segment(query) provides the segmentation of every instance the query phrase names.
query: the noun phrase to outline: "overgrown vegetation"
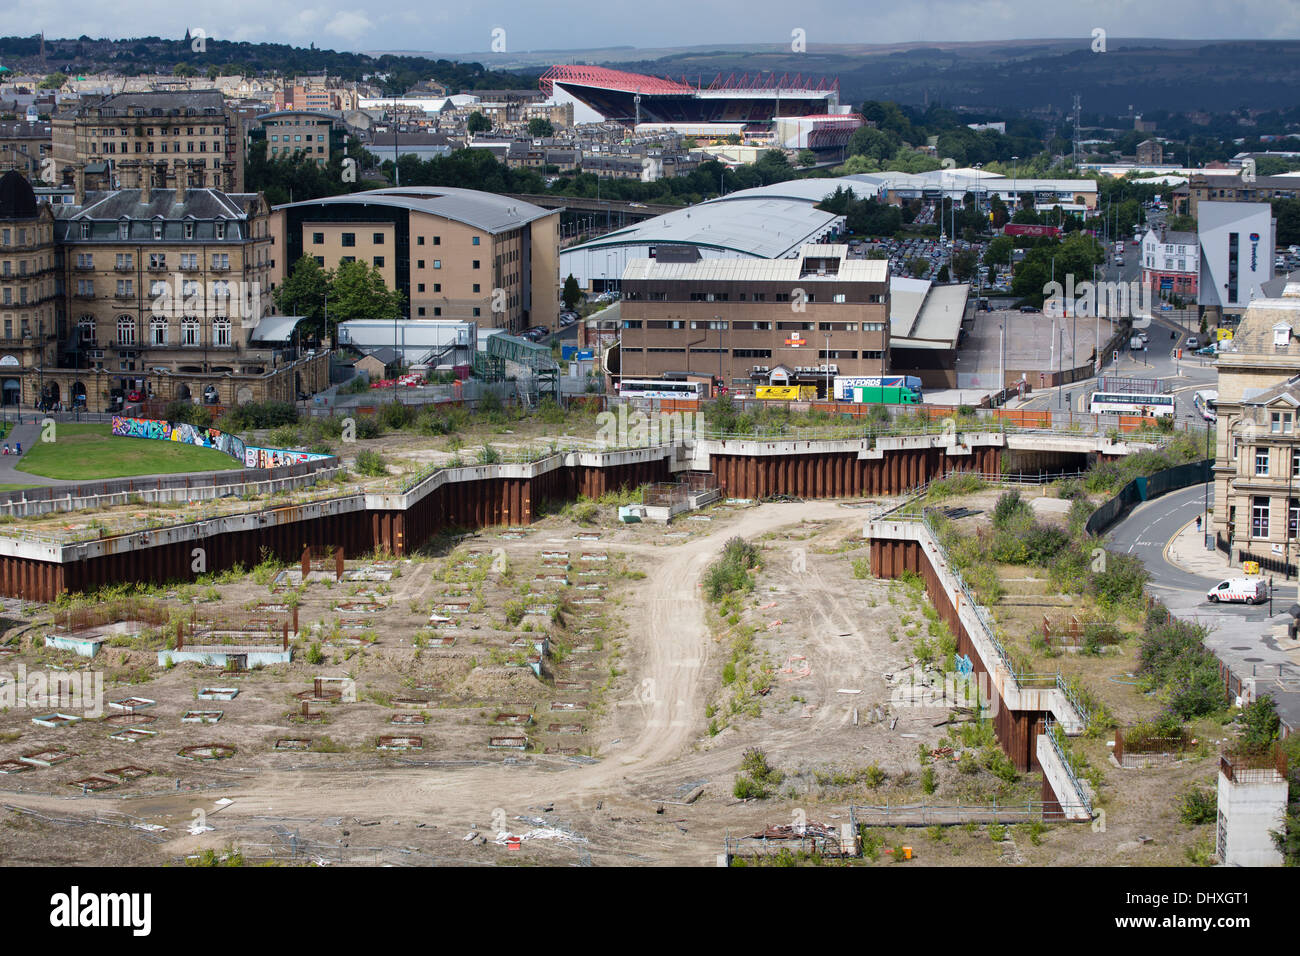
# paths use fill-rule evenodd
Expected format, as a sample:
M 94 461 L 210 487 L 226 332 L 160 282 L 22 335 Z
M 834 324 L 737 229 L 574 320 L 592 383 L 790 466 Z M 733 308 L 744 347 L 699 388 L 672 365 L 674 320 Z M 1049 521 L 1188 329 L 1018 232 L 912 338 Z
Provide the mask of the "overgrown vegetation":
M 749 748 L 743 755 L 739 774 L 735 782 L 732 794 L 739 799 L 767 799 L 785 779 L 785 773 L 770 766 L 765 754 L 756 748 Z
M 761 567 L 761 555 L 755 546 L 740 538 L 732 538 L 725 543 L 721 559 L 711 565 L 703 577 L 703 586 L 706 597 L 712 602 L 716 603 L 732 592 L 751 592 L 754 587 L 754 580 L 750 572 Z

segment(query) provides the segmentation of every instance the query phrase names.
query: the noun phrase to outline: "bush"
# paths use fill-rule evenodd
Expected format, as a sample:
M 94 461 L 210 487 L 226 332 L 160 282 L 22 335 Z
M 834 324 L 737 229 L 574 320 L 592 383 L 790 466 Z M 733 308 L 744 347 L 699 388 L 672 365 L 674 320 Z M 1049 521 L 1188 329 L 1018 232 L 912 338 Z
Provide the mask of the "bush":
M 932 766 L 927 766 L 922 773 L 921 778 L 921 785 L 923 792 L 927 795 L 932 795 L 936 792 L 938 787 L 935 770 Z
M 408 426 L 415 418 L 417 410 L 412 406 L 395 401 L 386 403 L 379 408 L 378 417 L 381 424 L 386 428 L 392 430 L 399 430 Z
M 267 429 L 279 426 L 297 424 L 299 419 L 297 407 L 292 403 L 277 401 L 249 402 L 228 410 L 223 420 L 229 421 L 231 426 L 228 430 L 241 431 L 252 429 Z
M 1213 822 L 1217 819 L 1217 794 L 1211 791 L 1193 787 L 1185 792 L 1181 797 L 1179 812 L 1181 822 L 1188 825 L 1200 825 Z
M 1023 501 L 1018 490 L 1009 490 L 1000 495 L 994 509 L 992 517 L 992 523 L 995 529 L 1004 529 L 1010 526 L 1013 520 L 1021 516 L 1030 516 L 1032 513 L 1027 503 Z
M 741 538 L 732 538 L 725 543 L 721 559 L 709 567 L 704 576 L 703 586 L 708 599 L 715 603 L 727 595 L 737 591 L 748 592 L 753 591 L 754 581 L 749 572 L 761 565 L 761 559 L 757 548 Z
M 359 416 L 354 419 L 355 423 L 355 437 L 360 440 L 378 438 L 383 434 L 384 430 L 380 421 L 374 416 Z
M 296 446 L 299 440 L 298 429 L 294 426 L 281 426 L 271 430 L 268 436 L 268 440 L 274 448 L 288 448 Z
M 388 474 L 387 465 L 383 457 L 377 452 L 370 450 L 362 450 L 357 453 L 355 464 L 356 471 L 362 475 L 372 477 L 380 477 Z
M 311 644 L 308 649 L 306 656 L 307 663 L 313 665 L 318 665 L 324 662 L 324 655 L 320 643 L 316 642 Z
M 747 749 L 742 758 L 740 772 L 733 789 L 734 795 L 740 799 L 765 799 L 785 780 L 785 773 L 770 766 L 764 753 L 756 748 Z
M 186 400 L 177 400 L 168 404 L 164 413 L 169 422 L 187 423 L 199 427 L 211 427 L 213 423 L 213 413 L 209 407 L 195 404 Z

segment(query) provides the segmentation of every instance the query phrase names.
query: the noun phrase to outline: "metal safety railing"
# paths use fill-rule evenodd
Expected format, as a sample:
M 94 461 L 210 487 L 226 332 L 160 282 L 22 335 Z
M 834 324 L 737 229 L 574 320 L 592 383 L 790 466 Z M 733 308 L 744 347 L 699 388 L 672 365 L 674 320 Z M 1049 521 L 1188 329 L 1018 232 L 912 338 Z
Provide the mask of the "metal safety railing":
M 894 509 L 881 515 L 877 520 L 919 522 L 928 531 L 934 548 L 956 583 L 968 606 L 979 622 L 985 638 L 993 649 L 999 662 L 1016 688 L 1056 689 L 1061 691 L 1066 700 L 1079 716 L 1085 726 L 1091 721 L 1091 712 L 1081 701 L 1078 694 L 1059 671 L 1052 674 L 1032 674 L 1018 667 L 998 635 L 992 618 L 986 607 L 980 603 L 959 571 L 954 567 L 946 549 L 941 542 L 939 530 L 927 509 L 913 510 L 924 497 L 929 483 L 912 494 L 910 498 Z
M 1073 762 L 1056 733 L 1058 725 L 1050 718 L 1046 718 L 1044 725 L 1044 733 L 1058 757 L 1076 793 L 1079 802 L 1090 816 L 1092 812 L 1092 804 L 1088 795 L 1088 791 L 1078 777 Z

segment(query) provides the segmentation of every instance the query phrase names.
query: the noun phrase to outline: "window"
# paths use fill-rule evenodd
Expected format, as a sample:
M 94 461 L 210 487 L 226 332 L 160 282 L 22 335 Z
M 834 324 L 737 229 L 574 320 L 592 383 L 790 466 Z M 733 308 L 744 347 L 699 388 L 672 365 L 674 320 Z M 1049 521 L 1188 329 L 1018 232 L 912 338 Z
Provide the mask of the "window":
M 385 256 L 373 256 L 373 266 L 376 268 L 383 268 L 385 264 Z
M 166 269 L 166 257 L 165 253 L 150 253 L 149 260 L 149 269 Z
M 129 253 L 117 253 L 116 258 L 115 265 L 118 270 L 130 270 L 133 266 L 133 255 Z
M 476 246 L 480 245 L 480 237 L 475 235 L 472 239 L 472 245 Z
M 1271 412 L 1271 432 L 1274 434 L 1288 434 L 1292 432 L 1292 413 L 1288 412 Z
M 198 260 L 198 254 L 194 253 L 183 253 L 180 257 L 180 266 L 182 270 L 190 271 L 199 269 Z
M 117 322 L 117 343 L 120 345 L 134 345 L 136 340 L 135 331 L 135 323 L 132 317 L 123 315 L 118 317 Z
M 1289 499 L 1287 540 L 1289 544 L 1289 541 L 1297 536 L 1297 527 L 1300 522 L 1300 501 L 1294 498 Z
M 417 283 L 417 290 L 420 294 L 425 292 L 425 283 Z
M 421 246 L 425 244 L 425 236 L 417 236 L 417 245 Z
M 442 315 L 442 311 L 441 307 L 434 307 L 434 317 L 438 317 Z
M 86 297 L 94 297 L 94 280 L 84 279 L 77 280 L 77 294 Z M 6 295 L 9 293 L 9 289 L 5 289 Z
M 96 343 L 96 323 L 93 316 L 83 315 L 78 321 L 78 328 L 81 345 L 93 347 Z
M 129 239 L 130 231 L 130 225 L 128 221 L 119 222 L 118 231 L 118 238 L 121 240 L 125 240 Z
M 441 283 L 434 283 L 433 292 L 436 293 L 442 292 Z
M 378 245 L 384 244 L 385 237 L 383 232 L 377 232 L 372 235 L 373 244 Z
M 438 246 L 436 245 L 440 245 L 440 237 L 438 236 L 434 236 L 433 239 L 433 245 Z
M 183 235 L 186 240 L 192 240 L 194 237 L 194 222 L 185 222 L 183 225 Z
M 125 298 L 133 296 L 133 280 L 129 279 L 118 279 L 116 293 L 118 298 Z
M 1254 474 L 1261 477 L 1265 477 L 1269 475 L 1269 453 L 1267 449 L 1259 449 L 1257 448 L 1255 452 L 1255 470 Z
M 421 269 L 425 268 L 425 260 L 417 260 L 417 269 Z
M 473 286 L 473 293 L 480 293 L 480 284 L 476 283 Z
M 355 233 L 346 232 L 341 234 L 341 245 L 344 247 L 355 247 L 356 243 Z
M 318 266 L 323 267 L 325 263 L 324 256 L 316 256 L 314 258 Z
M 356 261 L 356 256 L 343 256 L 339 259 L 341 263 L 352 263 Z
M 472 313 L 474 317 L 479 317 L 481 314 L 481 309 L 478 307 L 473 307 Z
M 220 318 L 215 320 L 213 324 L 214 344 L 217 347 L 230 347 L 232 344 L 232 327 L 230 321 L 224 318 Z
M 433 268 L 436 270 L 441 269 L 441 260 L 436 260 L 436 258 L 433 262 Z
M 80 269 L 93 269 L 93 254 L 79 253 L 77 256 L 77 267 Z
M 183 318 L 181 328 L 181 345 L 191 347 L 199 345 L 199 321 L 195 318 Z
M 150 323 L 151 343 L 154 346 L 165 346 L 167 343 L 167 331 L 168 327 L 166 318 L 153 318 Z
M 212 254 L 211 261 L 212 268 L 215 270 L 227 270 L 230 268 L 229 253 L 223 253 L 221 254 Z
M 472 268 L 476 270 L 481 268 L 481 264 L 480 260 L 472 260 Z
M 837 293 L 832 296 L 832 301 L 835 303 L 846 303 L 846 295 L 842 293 Z
M 425 307 L 417 307 L 417 315 L 420 317 L 424 317 L 426 313 Z
M 319 245 L 324 243 L 324 233 L 320 232 L 314 232 L 312 235 L 312 244 Z
M 1269 533 L 1270 501 L 1267 497 L 1261 497 L 1252 498 L 1251 521 L 1251 537 L 1267 538 Z
M 163 239 L 163 223 L 160 221 L 154 221 L 152 224 L 152 233 L 153 239 L 158 240 Z

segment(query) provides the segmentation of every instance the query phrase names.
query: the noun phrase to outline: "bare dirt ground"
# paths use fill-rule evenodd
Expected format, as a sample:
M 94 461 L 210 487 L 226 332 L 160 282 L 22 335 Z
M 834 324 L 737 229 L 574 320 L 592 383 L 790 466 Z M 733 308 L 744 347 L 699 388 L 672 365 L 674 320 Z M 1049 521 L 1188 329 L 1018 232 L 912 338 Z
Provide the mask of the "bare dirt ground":
M 302 591 L 294 661 L 231 678 L 197 665 L 157 666 L 158 651 L 124 642 L 106 648 L 94 665 L 109 672 L 105 698 L 148 697 L 155 738 L 131 744 L 107 739 L 120 723 L 91 720 L 59 729 L 36 728 L 23 707 L 0 715 L 0 761 L 56 745 L 78 755 L 61 764 L 0 777 L 0 805 L 42 813 L 0 812 L 0 863 L 160 863 L 210 848 L 243 847 L 251 858 L 286 855 L 290 835 L 306 846 L 296 862 L 382 863 L 713 865 L 725 839 L 801 818 L 831 824 L 848 823 L 850 804 L 1037 800 L 1038 777 L 1000 780 L 987 771 L 960 772 L 950 754 L 922 764 L 919 754 L 952 742 L 947 707 L 903 707 L 897 698 L 902 681 L 928 680 L 913 651 L 929 632 L 922 597 L 904 585 L 864 576 L 863 502 L 821 502 L 716 507 L 664 527 L 580 524 L 559 513 L 521 530 L 490 529 L 407 563 L 389 581 L 313 582 Z M 1197 834 L 1179 825 L 1169 795 L 1191 778 L 1213 780 L 1213 760 L 1161 770 L 1106 770 L 1107 828 L 1069 826 L 991 833 L 984 827 L 879 832 L 886 845 L 913 845 L 916 865 L 1181 864 L 1183 847 Z M 762 548 L 763 567 L 731 622 L 701 598 L 700 579 L 730 537 L 743 537 Z M 280 597 L 249 575 L 205 593 L 173 595 L 175 603 L 199 599 L 201 613 L 234 617 Z M 731 794 L 742 756 L 757 747 L 784 777 L 767 800 L 740 802 Z M 315 676 L 351 676 L 359 692 L 355 703 L 308 703 L 321 721 L 294 718 Z M 42 649 L 34 626 L 18 636 L 18 653 L 0 657 L 0 668 L 78 666 L 79 660 Z M 96 795 L 84 795 L 69 783 L 129 764 L 152 773 Z M 226 760 L 197 762 L 176 755 L 181 747 L 212 741 L 236 748 Z M 377 736 L 422 736 L 423 750 L 391 753 L 376 750 Z M 541 679 L 524 665 L 542 633 L 552 641 Z M 491 749 L 488 737 L 521 733 L 530 739 L 525 751 Z M 197 701 L 200 686 L 239 686 L 234 701 Z M 181 724 L 182 712 L 223 710 L 216 725 Z M 311 752 L 276 751 L 277 740 L 311 738 Z M 560 606 L 559 616 L 508 613 L 550 601 Z M 528 714 L 527 726 L 500 724 L 498 714 Z M 422 714 L 423 723 L 393 725 L 395 714 Z M 935 794 L 922 794 L 926 766 L 934 772 Z M 524 836 L 518 851 L 506 848 L 503 832 Z M 320 664 L 305 663 L 311 646 L 320 645 Z M 546 582 L 562 564 L 568 583 Z M 367 610 L 339 608 L 340 602 L 363 602 Z M 166 830 L 129 829 L 131 821 Z M 430 615 L 452 619 L 431 628 Z

